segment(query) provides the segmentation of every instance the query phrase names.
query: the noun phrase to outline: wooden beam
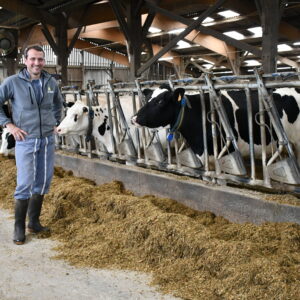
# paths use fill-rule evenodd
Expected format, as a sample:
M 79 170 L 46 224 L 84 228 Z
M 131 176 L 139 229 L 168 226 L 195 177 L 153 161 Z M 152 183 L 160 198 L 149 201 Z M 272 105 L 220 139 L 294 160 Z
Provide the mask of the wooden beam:
M 109 0 L 109 2 L 114 12 L 115 16 L 116 16 L 120 27 L 126 38 L 126 40 L 130 42 L 131 38 L 130 34 L 130 30 L 126 20 L 121 8 L 120 3 L 119 4 L 118 0 Z
M 124 36 L 120 30 L 115 28 L 110 28 L 112 29 L 106 29 L 90 31 L 83 33 L 80 34 L 80 37 L 85 38 L 95 38 L 107 40 L 119 43 L 123 45 L 126 45 L 126 40 Z M 172 51 L 169 51 L 163 55 L 164 58 L 169 57 L 173 57 L 172 63 L 177 64 L 175 65 L 180 65 L 180 58 L 179 58 L 177 53 Z M 153 52 L 155 54 L 159 52 L 162 48 L 161 46 L 154 44 L 152 44 Z M 71 36 L 68 31 L 68 37 L 70 38 Z
M 255 1 L 251 0 L 242 0 L 244 1 L 236 0 L 228 0 L 226 4 L 230 8 L 235 11 L 243 15 L 246 15 L 253 14 L 257 9 L 255 5 Z M 287 38 L 292 41 L 300 40 L 300 30 L 294 26 L 284 21 L 281 21 L 279 25 L 279 29 L 278 30 L 280 35 Z M 256 24 L 260 26 L 260 20 L 258 16 L 251 16 L 250 15 L 249 20 L 251 20 Z
M 210 7 L 199 16 L 198 19 L 191 22 L 184 31 L 177 35 L 177 37 L 173 38 L 168 44 L 149 60 L 141 67 L 140 68 L 137 73 L 138 77 L 140 75 L 146 70 L 164 54 L 177 44 L 178 41 L 182 39 L 193 30 L 199 26 L 203 21 L 205 18 L 211 14 L 225 2 L 227 0 L 217 0 L 214 5 Z M 153 5 L 153 2 L 149 0 L 145 0 L 150 6 L 151 7 L 156 11 L 158 7 L 155 5 Z
M 80 7 L 75 11 L 70 12 L 69 17 L 68 28 L 70 29 L 79 27 L 81 25 L 86 26 L 109 21 L 114 21 L 116 18 L 114 13 L 109 3 L 105 2 L 106 3 L 101 3 L 90 5 L 87 10 L 87 13 L 82 22 L 79 22 L 80 14 Z M 215 0 L 164 0 L 161 5 L 165 9 L 173 11 L 173 10 L 177 11 L 179 10 L 183 13 L 191 12 L 197 9 L 202 10 L 215 3 Z M 144 7 L 141 13 L 146 13 L 148 12 Z
M 76 28 L 80 26 L 86 26 L 105 22 L 110 21 L 115 21 L 116 19 L 115 15 L 109 3 L 101 3 L 97 4 L 91 5 L 87 7 L 85 16 L 81 19 L 82 15 L 82 10 L 79 8 L 74 11 L 70 12 L 68 22 L 68 29 Z M 84 8 L 83 6 L 82 9 Z
M 53 26 L 59 22 L 59 20 L 53 15 L 49 13 L 48 12 L 38 8 L 36 5 L 32 5 L 28 4 L 23 1 L 19 0 L 0 0 L 0 6 L 9 11 L 34 19 L 38 21 L 41 21 L 43 17 L 45 21 L 49 24 L 53 25 Z
M 79 40 L 77 40 L 75 44 L 75 48 L 81 49 L 85 51 L 105 58 L 116 62 L 125 66 L 129 67 L 129 62 L 127 56 L 116 53 L 112 51 L 110 51 L 101 47 L 96 47 L 85 41 Z
M 189 41 L 200 45 L 212 51 L 229 58 L 234 60 L 235 56 L 236 48 L 227 44 L 223 41 L 212 36 L 204 34 L 196 30 L 194 30 L 184 38 Z M 152 24 L 155 27 L 159 28 L 164 31 L 168 31 L 181 28 L 186 28 L 186 25 L 180 22 L 170 20 L 171 19 L 160 14 L 157 14 Z

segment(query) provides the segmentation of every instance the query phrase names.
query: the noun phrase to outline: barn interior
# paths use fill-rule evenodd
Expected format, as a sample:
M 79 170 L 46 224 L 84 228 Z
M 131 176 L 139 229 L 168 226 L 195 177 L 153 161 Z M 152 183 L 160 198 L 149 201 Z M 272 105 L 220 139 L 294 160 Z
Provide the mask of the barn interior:
M 142 153 L 131 153 L 132 140 L 120 125 L 120 132 L 113 153 L 96 152 L 91 141 L 86 142 L 85 136 L 79 136 L 79 143 L 74 147 L 72 137 L 64 136 L 57 140 L 55 182 L 47 198 L 43 222 L 51 224 L 52 238 L 60 240 L 59 257 L 80 268 L 85 267 L 84 279 L 71 291 L 68 282 L 75 281 L 75 273 L 60 271 L 64 279 L 48 288 L 55 274 L 52 270 L 46 273 L 37 260 L 29 265 L 24 253 L 11 252 L 13 272 L 5 272 L 8 278 L 3 285 L 3 289 L 12 286 L 9 298 L 24 297 L 30 287 L 43 295 L 63 288 L 71 299 L 75 289 L 80 290 L 79 299 L 86 293 L 91 300 L 90 288 L 92 281 L 88 279 L 86 268 L 114 268 L 150 272 L 161 291 L 186 299 L 299 299 L 300 225 L 300 169 L 283 132 L 279 144 L 285 149 L 275 157 L 246 161 L 247 174 L 231 174 L 226 167 L 226 162 L 239 164 L 239 159 L 224 159 L 224 167 L 218 174 L 206 164 L 200 168 L 194 154 L 180 140 L 176 146 L 176 162 L 171 155 L 160 157 L 154 132 L 142 146 Z M 206 82 L 206 93 L 212 93 L 217 100 L 217 92 L 230 86 L 249 93 L 248 83 L 240 86 L 232 78 L 251 78 L 254 89 L 265 92 L 261 110 L 267 110 L 271 97 L 268 93 L 272 88 L 299 87 L 300 35 L 300 0 L 66 0 L 0 0 L 0 80 L 15 73 L 23 64 L 22 54 L 28 46 L 38 44 L 48 48 L 55 57 L 46 67 L 49 72 L 59 75 L 65 96 L 70 94 L 80 100 L 80 90 L 70 91 L 70 86 L 77 84 L 85 91 L 90 109 L 95 95 L 113 106 L 123 99 L 131 104 L 139 102 L 141 88 L 134 82 L 143 82 L 177 80 L 188 90 L 199 92 L 198 82 Z M 70 64 L 70 58 L 74 50 L 94 55 L 109 62 L 90 74 L 105 72 L 110 80 L 106 87 L 86 85 L 88 67 L 82 62 L 78 68 Z M 11 208 L 15 176 L 15 166 L 11 159 L 0 157 L 0 190 L 5 192 L 0 201 L 0 208 Z M 26 246 L 30 262 L 33 253 L 40 251 L 44 257 L 46 252 L 35 243 L 34 236 Z M 20 281 L 15 289 L 13 273 L 18 267 Z M 128 299 L 155 299 L 159 297 L 144 297 L 144 290 L 137 297 L 129 296 Z M 33 271 L 42 278 L 27 284 Z M 272 82 L 272 73 L 285 74 L 280 80 Z M 105 280 L 101 276 L 96 283 L 97 298 L 101 293 L 99 283 Z M 117 109 L 112 122 L 119 123 L 121 112 Z M 30 268 L 24 277 L 26 268 L 20 263 L 21 259 Z M 263 118 L 256 117 L 251 122 L 263 123 Z M 127 299 L 121 294 L 107 299 Z M 276 167 L 267 168 L 268 159 Z M 279 169 L 287 173 L 283 181 Z M 7 251 L 7 238 L 2 248 Z M 153 146 L 148 152 L 144 144 Z M 269 116 L 276 116 L 276 112 L 269 111 Z M 227 126 L 229 139 L 234 140 Z M 47 285 L 40 284 L 45 276 Z M 222 77 L 224 81 L 218 83 L 217 78 Z M 57 293 L 56 298 L 64 299 Z M 276 120 L 271 126 L 281 122 Z
M 0 0 L 0 50 L 1 60 L 9 75 L 14 73 L 17 64 L 21 62 L 21 54 L 26 47 L 33 44 L 50 45 L 57 58 L 57 72 L 61 74 L 63 84 L 68 85 L 68 58 L 74 47 L 111 60 L 129 68 L 130 79 L 143 77 L 146 71 L 153 70 L 155 65 L 163 65 L 170 69 L 170 73 L 174 78 L 197 77 L 208 71 L 218 75 L 229 75 L 252 74 L 254 67 L 262 68 L 265 73 L 298 71 L 299 63 L 300 25 L 299 21 L 300 1 L 269 0 L 243 1 L 229 0 L 225 1 L 205 0 L 163 0 L 159 1 L 151 0 L 125 0 L 119 1 L 71 0 L 67 1 L 57 0 L 14 0 L 8 1 Z

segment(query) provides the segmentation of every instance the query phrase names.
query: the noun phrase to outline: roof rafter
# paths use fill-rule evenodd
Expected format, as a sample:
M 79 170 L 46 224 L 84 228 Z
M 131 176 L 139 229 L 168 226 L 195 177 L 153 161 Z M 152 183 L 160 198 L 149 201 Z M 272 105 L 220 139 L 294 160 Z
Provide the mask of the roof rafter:
M 59 22 L 58 18 L 44 10 L 38 8 L 38 7 L 28 4 L 27 4 L 20 0 L 0 0 L 0 6 L 7 10 L 11 11 L 17 14 L 23 15 L 30 18 L 34 19 L 38 21 L 41 21 L 42 19 L 49 24 L 53 25 L 53 26 Z

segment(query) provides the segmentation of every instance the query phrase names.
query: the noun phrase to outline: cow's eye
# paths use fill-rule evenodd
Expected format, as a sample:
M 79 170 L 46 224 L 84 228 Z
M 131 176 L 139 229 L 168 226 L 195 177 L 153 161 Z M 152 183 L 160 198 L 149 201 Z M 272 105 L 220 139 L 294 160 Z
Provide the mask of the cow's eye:
M 77 122 L 78 116 L 78 114 L 75 114 L 74 118 L 74 122 Z

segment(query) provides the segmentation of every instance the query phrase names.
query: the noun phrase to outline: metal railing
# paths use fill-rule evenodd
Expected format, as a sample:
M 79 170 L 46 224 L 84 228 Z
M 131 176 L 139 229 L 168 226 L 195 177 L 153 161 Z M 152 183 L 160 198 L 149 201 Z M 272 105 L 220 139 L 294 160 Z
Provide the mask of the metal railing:
M 87 143 L 84 137 L 79 138 L 78 152 L 82 154 L 140 166 L 200 178 L 204 180 L 226 184 L 232 183 L 290 191 L 300 192 L 300 175 L 299 166 L 292 147 L 281 121 L 273 99 L 273 89 L 286 87 L 293 88 L 300 88 L 299 73 L 281 73 L 262 75 L 255 71 L 255 75 L 243 76 L 213 77 L 207 74 L 202 78 L 197 79 L 167 80 L 158 81 L 110 82 L 106 85 L 98 86 L 91 83 L 85 92 L 87 101 L 92 106 L 106 106 L 108 110 L 108 120 L 110 129 L 111 152 L 107 153 L 104 147 L 95 147 L 95 140 Z M 191 94 L 199 94 L 203 132 L 199 132 L 203 139 L 204 151 L 201 160 L 191 149 L 182 136 L 178 135 L 171 142 L 166 139 L 168 129 L 154 130 L 132 127 L 128 120 L 146 101 L 142 91 L 146 88 L 154 89 L 163 84 L 168 84 L 173 89 L 184 87 L 186 95 Z M 244 95 L 244 104 L 247 109 L 247 123 L 249 138 L 248 158 L 243 156 L 239 148 L 240 147 L 229 121 L 222 98 L 223 94 L 230 90 L 242 90 Z M 260 142 L 261 152 L 259 158 L 255 153 L 255 148 L 253 127 L 255 123 L 259 125 L 261 138 Z M 258 92 L 259 110 L 257 114 L 253 116 L 253 100 L 250 95 L 254 90 Z M 68 150 L 74 150 L 74 146 L 63 137 L 58 142 L 57 147 Z M 209 156 L 208 149 L 207 131 L 210 125 L 212 131 L 213 157 Z M 274 130 L 278 139 L 270 146 L 267 142 L 267 132 L 272 136 Z M 62 89 L 63 94 L 73 94 L 74 101 L 78 100 L 78 91 Z M 205 101 L 209 99 L 209 111 Z

